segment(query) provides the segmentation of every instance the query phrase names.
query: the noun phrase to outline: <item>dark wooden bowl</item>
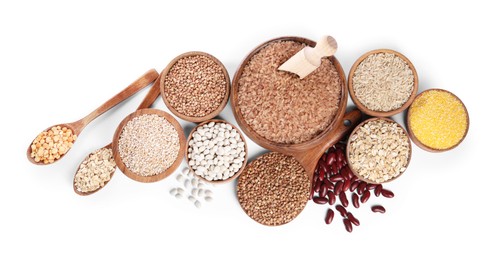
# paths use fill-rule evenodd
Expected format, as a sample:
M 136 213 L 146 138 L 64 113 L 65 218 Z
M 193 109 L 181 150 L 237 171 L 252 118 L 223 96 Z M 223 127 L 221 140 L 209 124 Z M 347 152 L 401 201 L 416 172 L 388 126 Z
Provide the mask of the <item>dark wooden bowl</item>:
M 117 128 L 113 137 L 113 144 L 112 148 L 115 162 L 118 168 L 128 177 L 136 181 L 143 182 L 155 182 L 163 179 L 167 177 L 171 174 L 178 168 L 182 161 L 186 144 L 185 135 L 183 129 L 176 119 L 171 115 L 164 111 L 156 109 L 141 109 L 129 115 L 125 118 L 121 122 Z M 134 172 L 127 168 L 123 162 L 118 150 L 119 139 L 123 129 L 127 124 L 130 120 L 144 114 L 155 114 L 165 118 L 169 122 L 171 123 L 176 130 L 178 134 L 180 147 L 176 158 L 172 165 L 168 168 L 162 172 L 158 174 L 150 176 L 142 176 Z
M 371 118 L 366 120 L 362 122 L 357 126 L 355 128 L 351 133 L 350 136 L 351 136 L 356 133 L 357 130 L 362 126 L 367 123 L 371 121 L 382 120 L 394 123 L 398 125 L 403 131 L 407 137 L 409 141 L 408 144 L 410 152 L 407 161 L 407 165 L 406 163 L 405 168 L 408 168 L 408 166 L 411 160 L 412 152 L 412 148 L 410 139 L 408 134 L 406 130 L 399 124 L 393 120 L 388 118 L 379 118 L 375 117 L 377 118 Z M 368 183 L 376 184 L 380 184 L 380 183 L 374 182 L 368 179 L 363 178 L 362 176 L 357 173 L 350 161 L 349 156 L 350 147 L 351 141 L 352 140 L 348 139 L 346 149 L 346 157 L 350 169 L 353 173 L 356 176 L 361 180 Z M 381 183 L 385 183 L 390 182 L 400 177 L 406 170 L 401 173 L 395 177 L 386 181 Z
M 364 54 L 355 62 L 350 70 L 348 77 L 348 88 L 350 93 L 350 97 L 358 108 L 363 112 L 371 116 L 378 117 L 389 117 L 393 115 L 397 114 L 403 111 L 410 106 L 414 99 L 418 90 L 418 76 L 414 66 L 413 65 L 410 60 L 400 53 L 393 50 L 385 49 L 376 49 L 368 52 Z M 353 85 L 353 76 L 357 68 L 363 60 L 369 56 L 378 53 L 390 53 L 395 55 L 399 57 L 405 61 L 413 72 L 414 80 L 414 84 L 411 95 L 407 101 L 400 107 L 394 110 L 384 112 L 380 111 L 375 111 L 368 108 L 359 101 L 354 92 Z
M 448 148 L 444 149 L 438 149 L 430 147 L 423 143 L 416 137 L 414 133 L 410 127 L 411 122 L 410 121 L 411 110 L 409 108 L 407 115 L 407 128 L 409 135 L 411 139 L 417 146 L 426 151 L 431 152 L 442 152 L 451 150 L 458 146 L 465 138 L 468 132 L 469 127 L 470 123 L 469 116 L 468 112 L 463 102 L 457 96 L 450 92 L 446 90 L 442 89 L 429 89 L 419 94 L 416 98 L 422 97 L 421 96 L 425 93 L 426 93 L 430 91 L 441 91 L 446 92 L 452 95 L 459 100 L 463 107 L 467 116 L 467 127 L 463 136 L 456 144 Z
M 164 102 L 168 108 L 173 114 L 182 119 L 191 122 L 202 122 L 213 118 L 219 114 L 223 110 L 227 103 L 229 98 L 229 92 L 231 87 L 231 83 L 229 75 L 225 67 L 218 59 L 211 55 L 207 53 L 195 51 L 183 53 L 172 60 L 162 72 L 160 79 L 160 85 L 161 95 Z M 165 95 L 165 88 L 164 84 L 165 78 L 171 69 L 176 63 L 180 59 L 190 56 L 205 56 L 211 59 L 218 64 L 221 68 L 225 77 L 226 81 L 226 92 L 224 97 L 221 103 L 215 110 L 208 114 L 204 116 L 200 117 L 193 117 L 184 115 L 180 113 L 172 106 L 168 100 Z
M 224 120 L 216 119 L 211 119 L 197 125 L 190 133 L 188 137 L 186 142 L 187 146 L 185 150 L 185 157 L 189 168 L 193 173 L 194 171 L 189 164 L 188 151 L 190 139 L 191 141 L 193 137 L 193 135 L 196 131 L 198 127 L 202 126 L 211 122 L 219 123 L 223 123 L 231 125 L 240 135 L 241 138 L 245 145 L 244 146 L 245 152 L 246 154 L 241 168 L 231 177 L 225 180 L 214 180 L 210 181 L 203 177 L 195 174 L 195 176 L 196 176 L 207 182 L 215 184 L 221 183 L 225 183 L 230 182 L 235 179 L 241 174 L 247 163 L 248 157 L 248 148 L 247 143 L 243 135 L 242 131 L 240 131 L 237 127 L 230 123 Z

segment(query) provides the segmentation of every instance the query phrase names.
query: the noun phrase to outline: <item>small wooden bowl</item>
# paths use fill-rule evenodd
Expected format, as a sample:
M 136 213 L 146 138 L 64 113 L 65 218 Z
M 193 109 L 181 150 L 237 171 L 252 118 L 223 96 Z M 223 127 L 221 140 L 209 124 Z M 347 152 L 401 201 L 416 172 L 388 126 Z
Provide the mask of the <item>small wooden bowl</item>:
M 353 65 L 349 73 L 348 78 L 348 87 L 351 98 L 358 108 L 363 112 L 371 116 L 378 117 L 389 117 L 393 115 L 397 114 L 403 111 L 410 106 L 414 99 L 418 90 L 418 76 L 415 68 L 409 59 L 400 53 L 393 50 L 387 49 L 376 49 L 368 52 L 362 55 Z M 363 104 L 359 101 L 355 94 L 353 87 L 353 77 L 356 70 L 363 60 L 371 55 L 380 53 L 388 53 L 393 54 L 399 57 L 406 62 L 412 71 L 414 78 L 414 83 L 413 87 L 412 92 L 408 100 L 400 107 L 394 110 L 384 112 L 382 111 L 375 111 L 368 108 Z
M 196 51 L 191 52 L 183 53 L 172 60 L 162 72 L 160 79 L 160 89 L 162 98 L 164 102 L 168 108 L 173 114 L 182 119 L 191 122 L 202 122 L 213 118 L 219 114 L 223 110 L 227 103 L 229 98 L 229 92 L 231 87 L 231 83 L 229 75 L 224 65 L 216 58 L 208 53 Z M 226 83 L 226 92 L 224 97 L 220 105 L 213 111 L 211 113 L 201 117 L 193 117 L 184 115 L 178 112 L 170 103 L 165 95 L 165 88 L 164 84 L 165 78 L 177 61 L 181 59 L 190 56 L 205 56 L 209 58 L 215 62 L 220 66 L 225 77 Z
M 407 128 L 409 135 L 411 139 L 417 146 L 426 151 L 431 152 L 435 152 L 435 153 L 447 151 L 451 150 L 458 146 L 465 138 L 468 132 L 468 131 L 470 124 L 469 115 L 467 110 L 463 102 L 454 94 L 446 90 L 442 89 L 430 89 L 424 91 L 418 95 L 415 99 L 419 98 L 425 93 L 432 91 L 442 91 L 448 93 L 453 96 L 460 101 L 467 116 L 467 127 L 463 136 L 456 144 L 448 148 L 444 149 L 438 149 L 430 147 L 422 143 L 415 135 L 411 128 L 410 127 L 411 123 L 410 121 L 411 111 L 409 108 L 407 115 Z
M 392 120 L 388 118 L 374 117 L 376 118 L 371 118 L 364 121 L 357 125 L 353 131 L 351 132 L 350 137 L 354 135 L 358 129 L 367 123 L 371 121 L 382 120 L 394 123 L 402 129 L 404 133 L 407 137 L 409 141 L 408 143 L 409 149 L 409 154 L 405 168 L 408 168 L 408 166 L 411 160 L 412 152 L 412 147 L 410 139 L 408 134 L 406 130 L 399 124 L 393 120 Z M 350 149 L 351 139 L 349 138 L 347 142 L 346 151 L 346 157 L 350 169 L 353 173 L 356 176 L 361 180 L 368 183 L 376 184 L 380 184 L 390 182 L 396 179 L 402 175 L 406 170 L 399 174 L 395 177 L 383 182 L 377 183 L 379 182 L 374 182 L 359 175 L 353 167 L 352 163 L 350 161 Z
M 212 183 L 218 184 L 219 183 L 226 183 L 231 181 L 237 178 L 243 171 L 247 163 L 248 157 L 248 150 L 247 143 L 243 135 L 242 131 L 232 124 L 224 120 L 216 119 L 210 119 L 210 120 L 203 122 L 199 124 L 193 129 L 192 130 L 189 135 L 186 142 L 187 146 L 185 149 L 185 157 L 189 168 L 194 174 L 196 176 L 207 182 Z M 220 123 L 224 123 L 232 126 L 240 135 L 241 139 L 244 143 L 244 147 L 246 155 L 245 156 L 243 163 L 241 167 L 234 175 L 229 178 L 225 180 L 214 180 L 210 181 L 203 177 L 204 176 L 197 175 L 190 165 L 189 164 L 188 152 L 189 146 L 189 142 L 193 139 L 193 135 L 199 127 L 207 124 L 211 122 Z
M 128 177 L 136 181 L 143 182 L 155 182 L 163 179 L 167 177 L 171 174 L 178 168 L 182 161 L 185 148 L 186 144 L 185 135 L 183 129 L 176 119 L 171 115 L 164 111 L 156 109 L 141 109 L 128 115 L 119 125 L 116 130 L 113 139 L 113 144 L 112 148 L 115 162 L 118 168 Z M 131 119 L 146 114 L 155 114 L 165 118 L 169 123 L 171 123 L 176 130 L 178 134 L 179 142 L 180 147 L 176 158 L 172 165 L 164 171 L 158 174 L 150 176 L 142 176 L 130 170 L 126 166 L 123 162 L 118 150 L 119 139 L 123 129 Z

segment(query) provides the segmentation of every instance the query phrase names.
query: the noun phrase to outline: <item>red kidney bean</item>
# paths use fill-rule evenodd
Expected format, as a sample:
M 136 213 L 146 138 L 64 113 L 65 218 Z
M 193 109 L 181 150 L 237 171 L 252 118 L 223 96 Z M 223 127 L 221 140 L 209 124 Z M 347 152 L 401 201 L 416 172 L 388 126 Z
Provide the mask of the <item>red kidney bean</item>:
M 375 196 L 378 197 L 380 196 L 382 191 L 383 187 L 380 183 L 379 186 L 378 184 L 374 191 Z
M 334 186 L 332 182 L 328 179 L 324 179 L 324 181 L 323 181 L 325 185 L 326 185 L 328 189 Z
M 314 197 L 313 200 L 315 203 L 320 204 L 324 204 L 328 202 L 328 199 L 325 197 Z
M 358 194 L 361 194 L 365 191 L 367 183 L 363 181 L 362 180 L 358 187 Z
M 341 204 L 345 207 L 347 207 L 349 204 L 349 202 L 346 196 L 346 193 L 345 192 L 341 192 L 339 195 L 339 197 Z
M 326 158 L 326 164 L 329 165 L 333 164 L 336 158 L 335 156 L 337 155 L 333 152 L 332 151 L 329 155 L 329 152 Z
M 321 181 L 319 180 L 317 180 L 314 187 L 314 192 L 319 193 L 320 191 L 321 185 Z
M 383 206 L 379 205 L 375 205 L 371 207 L 371 210 L 374 212 L 381 213 L 385 213 L 386 211 L 386 210 Z
M 323 171 L 324 169 L 324 172 L 327 167 L 326 162 L 321 159 L 319 159 L 318 164 L 321 168 L 322 166 Z
M 321 167 L 319 167 L 319 172 L 318 170 L 319 175 L 318 179 L 321 181 L 323 181 L 325 176 L 325 172 L 323 168 Z
M 344 180 L 342 191 L 344 192 L 348 190 L 349 189 L 351 184 L 350 180 Z
M 336 152 L 337 156 L 337 161 L 340 162 L 344 161 L 344 155 L 342 150 L 339 150 Z
M 336 205 L 336 207 L 335 207 L 338 212 L 340 212 L 341 216 L 344 217 L 346 216 L 347 212 L 345 208 L 341 205 Z
M 367 184 L 366 187 L 367 190 L 374 190 L 376 188 L 377 184 Z
M 351 199 L 352 197 L 352 203 L 355 208 L 359 208 L 360 204 L 359 203 L 359 198 L 357 194 L 355 193 L 353 193 Z
M 344 179 L 342 175 L 338 174 L 334 174 L 336 175 L 332 175 L 329 180 L 332 182 L 336 182 L 341 181 Z
M 320 198 L 321 197 L 325 197 L 328 191 L 328 189 L 326 185 L 324 184 L 326 183 L 322 183 L 321 186 L 319 193 Z
M 349 175 L 346 167 L 343 167 L 340 172 L 340 173 L 343 177 L 344 180 L 349 180 L 351 179 L 350 175 Z
M 356 217 L 355 219 L 354 215 L 350 212 L 347 213 L 347 218 L 348 218 L 350 222 L 356 226 L 359 226 L 360 224 L 359 220 Z
M 394 193 L 391 191 L 386 189 L 382 189 L 381 193 L 384 197 L 388 198 L 392 198 L 394 197 Z
M 334 164 L 331 164 L 331 171 L 333 174 L 337 174 L 338 172 L 336 163 L 332 163 Z
M 371 194 L 369 190 L 365 190 L 363 193 L 363 194 L 360 199 L 361 203 L 366 203 L 370 197 L 370 193 Z
M 334 193 L 337 195 L 339 195 L 342 191 L 343 182 L 341 181 L 337 181 L 339 182 L 336 182 L 334 189 Z
M 328 224 L 330 224 L 332 222 L 334 215 L 334 211 L 332 209 L 328 209 L 325 219 L 325 223 Z
M 350 186 L 350 191 L 352 192 L 356 190 L 360 183 L 359 181 L 354 181 Z
M 336 201 L 336 197 L 332 191 L 328 191 L 328 195 L 327 193 L 329 200 L 329 205 L 333 205 Z
M 353 229 L 352 225 L 349 219 L 343 219 L 343 222 L 346 230 L 351 233 Z

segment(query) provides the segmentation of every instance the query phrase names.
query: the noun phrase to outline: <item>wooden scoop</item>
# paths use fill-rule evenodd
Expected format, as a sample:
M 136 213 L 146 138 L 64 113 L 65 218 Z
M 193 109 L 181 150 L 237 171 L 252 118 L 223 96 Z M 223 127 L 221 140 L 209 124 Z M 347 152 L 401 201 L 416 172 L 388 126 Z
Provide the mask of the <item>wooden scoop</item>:
M 325 36 L 316 43 L 316 46 L 313 48 L 308 46 L 304 48 L 297 53 L 284 63 L 278 68 L 279 70 L 291 72 L 298 75 L 302 79 L 318 68 L 321 64 L 321 58 L 326 57 L 333 56 L 337 49 L 337 42 L 333 37 L 329 36 Z
M 83 118 L 77 121 L 71 123 L 67 123 L 57 124 L 46 129 L 45 131 L 57 126 L 65 127 L 71 130 L 74 135 L 78 136 L 86 126 L 96 118 L 124 100 L 128 98 L 139 91 L 147 86 L 158 78 L 159 74 L 155 69 L 151 69 L 130 85 L 113 97 L 99 107 L 95 110 Z M 32 149 L 30 145 L 34 143 L 34 139 L 29 146 L 27 150 L 27 154 L 28 160 L 34 164 L 39 165 L 47 165 L 56 162 L 60 160 L 67 154 L 68 150 L 62 155 L 57 159 L 52 162 L 47 163 L 41 162 L 43 161 L 37 162 L 31 156 Z
M 149 108 L 154 102 L 156 100 L 160 93 L 160 81 L 158 78 L 150 89 L 146 96 L 137 109 L 138 110 L 145 108 Z M 107 185 L 107 184 L 112 178 L 115 172 L 116 168 L 115 166 L 113 170 L 110 174 L 110 178 L 108 181 L 104 183 L 104 185 L 100 187 L 95 190 L 87 192 L 82 192 L 77 189 L 76 184 L 76 175 L 79 170 L 80 166 L 82 165 L 80 164 L 74 176 L 73 187 L 76 194 L 84 196 L 93 194 L 94 193 L 100 190 Z M 101 148 L 100 149 L 106 148 L 107 149 L 112 149 L 112 145 L 113 143 L 112 142 L 107 145 Z M 88 155 L 85 159 L 89 157 L 92 153 L 96 152 L 98 149 Z M 113 159 L 113 152 L 111 158 Z

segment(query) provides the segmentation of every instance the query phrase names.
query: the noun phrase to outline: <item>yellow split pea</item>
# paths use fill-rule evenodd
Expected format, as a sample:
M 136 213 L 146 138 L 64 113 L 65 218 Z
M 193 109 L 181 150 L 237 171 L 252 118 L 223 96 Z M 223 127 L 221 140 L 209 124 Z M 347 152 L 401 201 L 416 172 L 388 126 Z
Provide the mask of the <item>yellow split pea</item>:
M 468 129 L 468 125 L 469 119 L 467 111 L 460 99 L 453 94 L 447 91 L 438 89 L 434 89 L 423 92 L 415 99 L 410 108 L 408 114 L 408 118 L 409 128 L 414 137 L 422 144 L 432 149 L 441 151 L 452 148 L 460 143 L 465 136 Z

